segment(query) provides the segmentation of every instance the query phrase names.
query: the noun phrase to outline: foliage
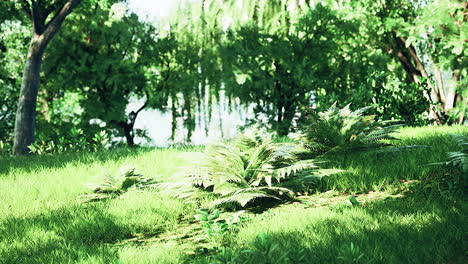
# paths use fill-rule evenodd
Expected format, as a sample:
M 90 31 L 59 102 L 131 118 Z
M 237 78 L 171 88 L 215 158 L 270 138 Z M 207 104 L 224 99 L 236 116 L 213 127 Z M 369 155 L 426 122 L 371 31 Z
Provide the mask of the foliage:
M 0 156 L 2 156 L 6 155 L 10 152 L 11 146 L 9 146 L 9 144 L 1 140 L 0 141 Z
M 32 153 L 42 155 L 42 154 L 59 153 L 69 151 L 96 151 L 108 148 L 110 143 L 110 138 L 108 133 L 104 130 L 99 131 L 90 138 L 85 135 L 82 129 L 72 128 L 66 136 L 60 136 L 57 141 L 50 140 L 40 139 L 28 147 Z
M 431 102 L 424 98 L 425 93 L 430 92 L 426 84 L 409 83 L 392 75 L 387 72 L 376 72 L 370 76 L 366 86 L 361 87 L 351 100 L 352 104 L 356 107 L 369 105 L 369 102 L 376 106 L 368 111 L 376 114 L 376 118 L 383 120 L 402 120 L 405 125 L 412 126 L 425 125 L 429 122 L 428 112 Z M 379 83 L 374 88 L 371 83 Z
M 449 161 L 447 161 L 447 164 L 456 167 L 460 169 L 464 175 L 468 175 L 468 137 L 467 137 L 463 135 L 453 135 L 453 136 L 457 142 L 459 149 L 459 151 L 448 152 Z
M 335 68 L 342 68 L 341 60 L 331 55 L 340 49 L 341 40 L 353 32 L 353 25 L 341 19 L 336 12 L 321 4 L 317 4 L 314 8 L 309 9 L 293 20 L 287 18 L 280 28 L 273 30 L 267 26 L 261 27 L 254 23 L 248 23 L 238 28 L 229 30 L 226 34 L 226 40 L 222 47 L 223 70 L 227 84 L 226 89 L 229 96 L 240 98 L 243 105 L 255 104 L 256 118 L 264 118 L 280 136 L 286 136 L 290 130 L 294 116 L 309 105 L 317 96 L 319 89 L 325 89 L 329 93 L 338 88 L 340 82 L 346 72 Z M 289 11 L 279 11 L 279 15 L 285 15 Z
M 466 46 L 466 37 L 463 32 L 466 19 L 465 15 L 467 6 L 460 0 L 424 1 L 392 1 L 388 0 L 382 1 L 364 0 L 360 1 L 350 0 L 346 1 L 350 8 L 343 8 L 349 15 L 355 19 L 363 21 L 360 28 L 360 35 L 367 40 L 367 46 L 377 48 L 390 54 L 399 65 L 400 69 L 404 70 L 408 83 L 427 84 L 430 92 L 424 93 L 425 100 L 432 102 L 429 107 L 430 117 L 438 123 L 450 122 L 461 122 L 464 118 L 465 102 L 462 96 L 466 80 L 466 56 L 463 56 Z
M 19 94 L 19 88 L 21 84 L 22 70 L 22 63 L 26 60 L 27 45 L 29 41 L 28 37 L 30 33 L 25 24 L 19 21 L 5 20 L 7 21 L 0 21 L 0 26 L 2 29 L 0 32 L 0 140 L 12 142 L 15 112 Z
M 287 252 L 286 263 L 338 263 L 339 255 L 349 260 L 364 254 L 359 263 L 428 263 L 465 263 L 464 233 L 466 204 L 462 194 L 450 200 L 438 192 L 424 189 L 422 193 L 416 193 L 406 188 L 407 183 L 399 180 L 439 181 L 433 175 L 447 172 L 443 166 L 420 166 L 446 159 L 446 152 L 458 150 L 456 143 L 448 133 L 467 135 L 467 126 L 430 126 L 419 128 L 402 128 L 395 145 L 427 145 L 410 151 L 392 152 L 373 151 L 333 157 L 336 166 L 349 171 L 333 178 L 328 187 L 337 191 L 300 196 L 301 203 L 289 203 L 261 212 L 255 210 L 248 223 L 239 225 L 238 231 L 225 235 L 225 250 L 213 255 L 195 250 L 200 247 L 206 247 L 206 241 L 196 239 L 200 231 L 200 223 L 192 220 L 199 207 L 152 189 L 130 190 L 117 198 L 97 203 L 78 204 L 75 197 L 85 191 L 83 183 L 92 182 L 97 171 L 118 169 L 123 164 L 132 164 L 141 174 L 148 175 L 158 172 L 158 180 L 170 182 L 172 175 L 186 169 L 179 166 L 200 159 L 199 148 L 169 149 L 115 149 L 89 153 L 71 153 L 23 157 L 0 157 L 0 192 L 2 196 L 0 215 L 0 257 L 6 263 L 65 263 L 69 262 L 98 263 L 122 262 L 127 263 L 262 263 L 263 251 L 257 251 L 252 245 L 262 233 L 266 233 L 267 243 L 277 248 L 270 256 L 279 258 Z M 348 193 L 358 192 L 357 198 L 365 206 L 349 206 Z M 351 253 L 351 243 L 360 250 L 355 254 Z M 245 250 L 253 250 L 254 254 L 245 254 Z M 421 248 L 421 241 L 425 241 L 425 246 Z M 223 255 L 225 261 L 217 260 Z M 229 214 L 221 213 L 220 218 Z
M 102 183 L 92 183 L 87 186 L 92 190 L 92 194 L 81 195 L 80 198 L 83 202 L 92 202 L 104 200 L 114 198 L 128 191 L 131 187 L 142 188 L 155 183 L 154 182 L 153 179 L 145 178 L 141 175 L 136 173 L 134 168 L 122 168 L 119 174 L 115 175 L 109 174 L 105 175 Z
M 217 206 L 225 204 L 237 204 L 243 207 L 257 199 L 264 198 L 280 200 L 292 196 L 295 192 L 288 186 L 313 184 L 319 178 L 339 172 L 339 170 L 320 170 L 318 166 L 320 162 L 313 160 L 300 160 L 296 153 L 301 149 L 299 145 L 292 143 L 273 143 L 269 134 L 247 132 L 239 136 L 231 142 L 212 144 L 206 148 L 202 161 L 197 164 L 197 171 L 191 174 L 175 180 L 172 184 L 164 184 L 162 188 L 167 188 L 177 196 L 183 198 L 189 198 L 194 195 L 192 186 L 207 190 L 215 194 L 217 198 L 212 205 Z
M 453 136 L 457 142 L 459 149 L 458 151 L 452 152 L 448 152 L 448 156 L 449 160 L 445 164 L 450 165 L 457 168 L 461 170 L 464 175 L 467 176 L 468 174 L 468 137 L 464 135 L 453 135 Z
M 79 120 L 79 126 L 85 130 L 95 129 L 96 125 L 90 124 L 91 120 L 99 120 L 105 125 L 107 130 L 117 136 L 126 136 L 128 141 L 132 141 L 134 136 L 133 126 L 139 112 L 138 109 L 126 111 L 131 99 L 135 98 L 143 100 L 142 108 L 149 107 L 156 103 L 158 96 L 150 82 L 150 68 L 154 65 L 152 57 L 155 53 L 155 30 L 150 24 L 140 21 L 137 16 L 129 11 L 123 3 L 116 3 L 107 5 L 85 5 L 77 9 L 75 13 L 70 15 L 69 19 L 72 24 L 68 30 L 61 32 L 50 46 L 48 59 L 44 64 L 44 73 L 47 80 L 47 92 L 44 96 L 44 103 L 49 109 L 51 117 L 49 122 L 60 122 L 63 108 L 62 104 L 57 106 L 54 102 L 68 94 L 77 94 L 81 114 L 74 120 Z M 135 117 L 131 117 L 131 111 L 135 112 Z
M 207 209 L 199 209 L 195 217 L 200 223 L 206 234 L 208 238 L 216 242 L 223 240 L 223 238 L 227 233 L 235 231 L 236 225 L 240 223 L 245 219 L 241 215 L 245 212 L 241 211 L 235 213 L 226 219 L 220 219 L 220 212 L 217 208 L 211 212 Z
M 387 140 L 397 139 L 391 135 L 397 132 L 398 125 L 389 125 L 390 121 L 376 121 L 374 115 L 365 115 L 366 111 L 370 110 L 370 106 L 352 111 L 349 104 L 341 109 L 335 103 L 326 112 L 319 112 L 312 110 L 306 115 L 300 129 L 299 138 L 308 150 L 315 155 L 324 155 L 329 153 L 346 151 L 367 149 L 380 147 L 388 145 Z

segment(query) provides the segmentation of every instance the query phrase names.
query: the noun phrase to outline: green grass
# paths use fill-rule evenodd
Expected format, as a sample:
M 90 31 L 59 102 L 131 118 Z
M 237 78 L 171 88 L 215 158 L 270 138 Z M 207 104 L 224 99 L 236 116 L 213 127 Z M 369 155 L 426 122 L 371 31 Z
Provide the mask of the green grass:
M 241 230 L 234 240 L 233 246 L 238 253 L 247 249 L 254 250 L 254 262 L 261 263 L 274 263 L 286 252 L 291 257 L 300 257 L 305 258 L 304 263 L 353 263 L 353 259 L 362 254 L 362 259 L 355 263 L 462 263 L 464 259 L 462 242 L 466 230 L 461 209 L 451 204 L 446 204 L 447 201 L 429 199 L 423 202 L 409 197 L 389 198 L 363 206 L 356 207 L 346 204 L 317 208 L 294 205 L 286 206 L 277 211 L 265 216 L 258 216 Z M 252 245 L 259 235 L 259 231 L 266 233 L 270 243 L 279 247 L 268 256 L 262 252 L 255 251 Z M 352 244 L 360 249 L 352 255 L 348 252 Z
M 76 197 L 87 192 L 85 183 L 98 182 L 105 172 L 116 172 L 123 165 L 134 166 L 138 173 L 164 181 L 174 174 L 187 169 L 186 165 L 198 159 L 198 148 L 144 149 L 135 150 L 121 149 L 96 153 L 82 153 L 27 157 L 0 157 L 0 263 L 184 263 L 188 262 L 211 263 L 218 257 L 229 258 L 229 253 L 238 258 L 238 263 L 298 263 L 464 263 L 467 232 L 464 217 L 467 211 L 465 193 L 444 190 L 443 180 L 451 179 L 444 168 L 426 164 L 445 160 L 447 151 L 456 150 L 455 142 L 447 133 L 468 133 L 467 127 L 402 128 L 397 146 L 416 145 L 420 147 L 396 151 L 374 151 L 367 153 L 355 153 L 337 156 L 330 166 L 344 169 L 348 172 L 328 178 L 321 187 L 326 192 L 300 197 L 298 202 L 281 205 L 260 213 L 248 213 L 251 220 L 242 223 L 238 231 L 227 235 L 225 246 L 232 250 L 224 253 L 219 249 L 222 245 L 215 241 L 207 242 L 199 225 L 193 218 L 199 205 L 178 200 L 155 190 L 132 190 L 114 199 L 97 203 L 81 204 Z M 359 206 L 352 206 L 346 197 L 350 194 L 358 194 Z M 259 240 L 263 232 L 265 241 Z
M 460 126 L 447 127 L 447 126 L 435 127 L 404 128 L 400 130 L 399 140 L 394 142 L 395 147 L 365 152 L 350 153 L 341 155 L 336 155 L 332 158 L 336 161 L 332 163 L 329 166 L 345 170 L 348 172 L 337 175 L 328 178 L 324 188 L 355 193 L 364 193 L 370 191 L 389 191 L 409 180 L 424 180 L 438 175 L 444 169 L 440 166 L 430 165 L 429 164 L 442 161 L 447 159 L 446 152 L 455 150 L 457 146 L 455 141 L 448 133 L 468 135 L 468 128 Z
M 63 263 L 84 261 L 88 258 L 105 263 L 116 259 L 117 249 L 108 245 L 137 236 L 153 235 L 176 228 L 179 217 L 194 209 L 180 201 L 154 192 L 131 192 L 109 202 L 83 205 L 78 202 L 77 197 L 88 191 L 84 183 L 98 182 L 104 173 L 116 171 L 120 167 L 127 164 L 133 166 L 142 174 L 162 179 L 176 172 L 190 154 L 178 149 L 164 150 L 151 150 L 145 149 L 137 151 L 126 150 L 108 151 L 95 154 L 84 154 L 19 158 L 7 158 L 5 163 L 1 162 L 4 173 L 0 175 L 0 191 L 1 195 L 0 212 L 0 263 Z

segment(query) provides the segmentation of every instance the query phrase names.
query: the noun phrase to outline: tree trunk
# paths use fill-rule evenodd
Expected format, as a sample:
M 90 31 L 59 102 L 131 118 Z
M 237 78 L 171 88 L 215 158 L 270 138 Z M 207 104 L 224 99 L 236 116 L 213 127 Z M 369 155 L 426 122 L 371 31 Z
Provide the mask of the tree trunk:
M 446 108 L 446 100 L 445 89 L 443 81 L 442 73 L 439 67 L 436 63 L 437 62 L 433 62 L 434 66 L 434 77 L 436 80 L 436 85 L 438 94 L 439 94 L 441 105 L 444 108 Z
M 135 147 L 134 139 L 133 128 L 133 124 L 131 123 L 129 124 L 125 124 L 123 127 L 124 133 L 127 143 L 128 146 L 132 148 Z
M 457 120 L 457 123 L 461 125 L 462 124 L 464 124 L 465 120 L 465 114 L 463 111 L 459 116 Z M 455 102 L 456 100 L 456 104 L 460 103 L 464 103 L 464 101 L 461 95 L 462 94 L 457 94 L 456 97 Z
M 392 36 L 396 44 L 395 47 L 390 49 L 393 54 L 397 57 L 403 66 L 409 77 L 414 83 L 421 84 L 421 77 L 428 79 L 427 84 L 430 91 L 429 93 L 425 92 L 424 95 L 426 99 L 432 103 L 441 104 L 442 101 L 439 92 L 432 84 L 429 76 L 424 66 L 418 56 L 413 46 L 406 47 L 406 39 L 402 37 L 397 36 L 396 32 L 393 32 Z M 429 111 L 430 115 L 434 120 L 438 124 L 442 124 L 445 122 L 443 117 L 441 113 L 437 111 L 436 107 L 431 104 Z
M 37 39 L 37 34 L 32 39 L 27 58 L 23 73 L 20 95 L 17 106 L 14 134 L 14 142 L 12 154 L 15 155 L 24 155 L 30 152 L 28 148 L 34 141 L 34 134 L 36 114 L 36 107 L 39 84 L 40 71 L 43 51 L 40 47 L 40 43 Z
M 128 121 L 127 122 L 121 121 L 120 122 L 116 121 L 111 121 L 111 123 L 115 123 L 118 126 L 122 128 L 127 142 L 128 147 L 135 147 L 135 143 L 134 140 L 135 136 L 134 131 L 134 127 L 138 114 L 144 109 L 148 106 L 149 100 L 149 99 L 135 112 L 135 111 L 130 112 L 128 117 Z M 147 98 L 149 98 L 149 97 L 147 94 Z
M 459 68 L 458 70 L 454 70 L 452 76 L 452 84 L 449 88 L 447 92 L 446 98 L 445 111 L 447 112 L 451 110 L 455 105 L 456 97 L 457 95 L 456 90 L 456 86 L 459 80 L 460 72 Z
M 81 0 L 68 0 L 57 12 L 51 20 L 46 23 L 47 17 L 54 11 L 44 7 L 43 1 L 24 1 L 20 3 L 23 8 L 27 17 L 31 20 L 32 24 L 33 34 L 24 69 L 20 94 L 18 102 L 15 123 L 13 148 L 12 155 L 25 155 L 30 153 L 28 146 L 34 142 L 34 132 L 35 126 L 37 97 L 39 86 L 40 71 L 43 53 L 48 44 L 58 31 L 63 23 L 67 15 L 79 4 Z

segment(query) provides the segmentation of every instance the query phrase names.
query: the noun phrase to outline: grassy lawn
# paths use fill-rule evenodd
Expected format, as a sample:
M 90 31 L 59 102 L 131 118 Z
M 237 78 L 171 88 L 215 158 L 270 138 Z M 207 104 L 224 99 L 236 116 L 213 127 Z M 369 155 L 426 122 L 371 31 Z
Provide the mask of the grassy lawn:
M 248 219 L 241 222 L 237 230 L 218 240 L 207 240 L 200 225 L 194 217 L 200 207 L 204 207 L 204 203 L 188 203 L 169 196 L 163 192 L 152 190 L 132 190 L 117 198 L 103 202 L 83 204 L 79 202 L 78 196 L 87 192 L 86 183 L 98 182 L 103 174 L 116 172 L 123 165 L 130 165 L 146 177 L 154 177 L 162 183 L 176 173 L 187 171 L 187 165 L 199 159 L 199 148 L 145 149 L 132 150 L 121 149 L 96 153 L 85 153 L 16 158 L 0 158 L 0 263 L 255 263 L 466 263 L 466 222 L 463 218 L 467 211 L 465 190 L 453 188 L 454 175 L 439 165 L 427 164 L 446 160 L 446 152 L 456 150 L 455 140 L 447 133 L 468 134 L 467 127 L 403 128 L 396 143 L 399 149 L 336 156 L 330 167 L 343 169 L 347 172 L 331 176 L 323 181 L 315 192 L 300 196 L 297 200 L 261 211 L 250 211 L 245 214 Z M 360 204 L 352 207 L 348 195 L 355 195 Z M 221 217 L 227 217 L 232 213 L 226 212 Z

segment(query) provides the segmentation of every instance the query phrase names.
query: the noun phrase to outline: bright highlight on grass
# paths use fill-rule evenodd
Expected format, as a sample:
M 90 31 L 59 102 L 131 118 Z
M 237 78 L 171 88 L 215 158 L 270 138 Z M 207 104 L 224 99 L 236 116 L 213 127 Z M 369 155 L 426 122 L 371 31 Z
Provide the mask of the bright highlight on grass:
M 206 208 L 216 197 L 194 202 L 180 200 L 154 189 L 132 189 L 115 198 L 93 203 L 80 203 L 76 197 L 87 192 L 86 183 L 99 181 L 105 173 L 116 173 L 123 165 L 130 164 L 142 175 L 164 182 L 177 173 L 183 173 L 189 163 L 199 160 L 201 149 L 184 148 L 101 151 L 93 154 L 85 153 L 37 156 L 26 158 L 0 157 L 0 259 L 5 263 L 128 263 L 228 263 L 222 260 L 230 259 L 234 263 L 348 263 L 463 263 L 464 216 L 467 208 L 461 201 L 461 193 L 450 186 L 456 179 L 441 165 L 427 165 L 447 159 L 446 152 L 458 150 L 457 143 L 449 133 L 468 135 L 467 127 L 424 127 L 401 129 L 394 144 L 398 146 L 420 146 L 395 152 L 378 150 L 356 154 L 337 154 L 331 167 L 346 170 L 343 174 L 329 176 L 321 185 L 324 192 L 301 195 L 294 201 L 262 211 L 249 209 L 232 225 L 233 231 L 205 231 L 211 225 L 202 225 L 194 218 L 200 208 Z M 232 213 L 222 211 L 213 221 L 213 225 L 231 219 Z M 345 192 L 354 194 L 358 204 L 352 205 Z

